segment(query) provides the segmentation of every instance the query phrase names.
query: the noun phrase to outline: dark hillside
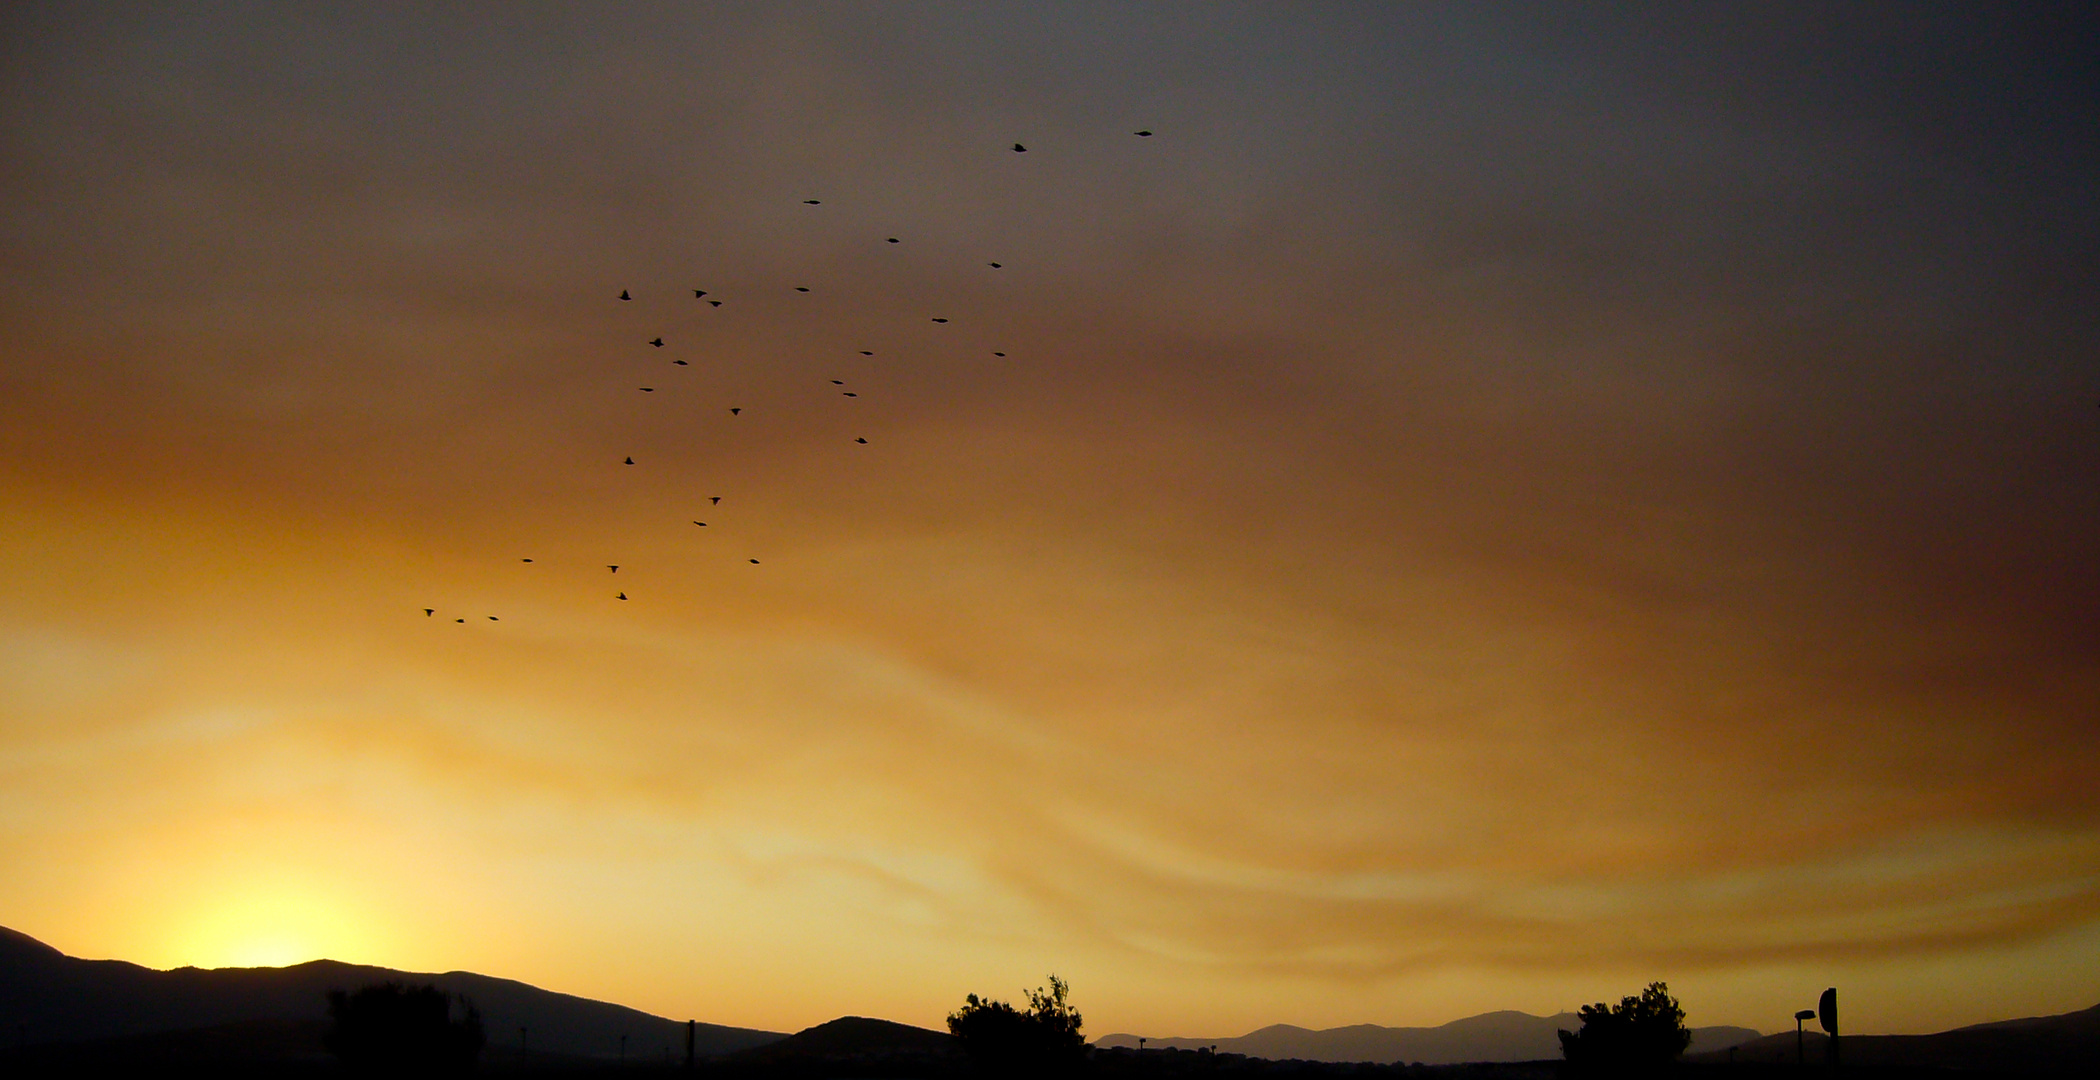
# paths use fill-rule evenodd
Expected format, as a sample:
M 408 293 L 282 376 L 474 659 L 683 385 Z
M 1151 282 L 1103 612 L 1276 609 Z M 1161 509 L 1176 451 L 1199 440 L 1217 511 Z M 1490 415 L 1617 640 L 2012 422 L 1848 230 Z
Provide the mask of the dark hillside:
M 1927 1035 L 1844 1035 L 1841 1042 L 1842 1065 L 1848 1068 L 1926 1068 L 2055 1072 L 2088 1072 L 2100 1057 L 2100 1006 L 2071 1013 L 1988 1023 Z M 1796 1034 L 1790 1031 L 1761 1038 L 1735 1048 L 1737 1062 L 1793 1065 L 1797 1061 Z M 1808 1032 L 1802 1038 L 1807 1064 L 1818 1065 L 1826 1061 L 1827 1037 L 1819 1032 Z M 1688 1055 L 1688 1062 L 1727 1063 L 1727 1051 Z
M 661 1058 L 667 1049 L 683 1059 L 687 1024 L 620 1006 L 548 991 L 518 982 L 465 972 L 417 973 L 324 960 L 283 968 L 180 969 L 160 971 L 120 962 L 73 959 L 20 933 L 0 928 L 0 1032 L 11 1046 L 115 1040 L 144 1035 L 212 1029 L 246 1030 L 238 1026 L 258 1021 L 326 1022 L 326 992 L 388 981 L 428 983 L 471 998 L 481 1012 L 491 1048 L 517 1052 L 522 1037 L 531 1051 L 581 1057 L 616 1058 L 625 1035 L 630 1058 Z M 696 1052 L 703 1056 L 727 1054 L 781 1039 L 777 1033 L 699 1023 L 696 1030 Z

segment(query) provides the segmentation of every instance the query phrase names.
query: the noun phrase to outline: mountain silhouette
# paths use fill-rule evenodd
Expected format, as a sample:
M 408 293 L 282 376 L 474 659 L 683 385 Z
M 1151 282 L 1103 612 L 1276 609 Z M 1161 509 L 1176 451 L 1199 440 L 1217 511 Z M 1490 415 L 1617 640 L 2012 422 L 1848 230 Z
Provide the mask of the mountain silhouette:
M 1274 1060 L 1442 1064 L 1529 1061 L 1560 1058 L 1559 1029 L 1578 1030 L 1581 1018 L 1570 1012 L 1544 1018 L 1516 1011 L 1497 1011 L 1457 1020 L 1437 1027 L 1388 1027 L 1366 1024 L 1320 1030 L 1278 1024 L 1234 1038 L 1147 1038 L 1147 1048 L 1199 1049 L 1214 1046 L 1218 1051 Z M 1760 1033 L 1746 1028 L 1719 1026 L 1693 1029 L 1693 1050 L 1719 1049 L 1758 1038 Z M 1136 1047 L 1137 1036 L 1113 1033 L 1096 1041 L 1098 1047 Z
M 1987 1023 L 1926 1035 L 1842 1035 L 1840 1049 L 1844 1067 L 1882 1068 L 1982 1069 L 2069 1073 L 2090 1068 L 2093 1061 L 2100 1060 L 2100 1005 L 2076 1012 Z M 1735 1046 L 1736 1062 L 1794 1065 L 1798 1058 L 1795 1032 L 1786 1031 Z M 1813 1067 L 1826 1061 L 1827 1035 L 1809 1030 L 1802 1038 L 1805 1062 Z M 1726 1050 L 1688 1055 L 1686 1060 L 1711 1063 L 1730 1060 Z
M 732 1055 L 727 1063 L 769 1066 L 789 1066 L 803 1071 L 869 1070 L 937 1073 L 951 1071 L 966 1060 L 956 1039 L 947 1033 L 879 1019 L 846 1016 L 800 1031 L 786 1038 Z
M 136 1060 L 322 1057 L 320 1037 L 327 1024 L 326 992 L 390 981 L 429 985 L 470 998 L 482 1015 L 492 1057 L 516 1055 L 522 1041 L 532 1056 L 610 1059 L 619 1056 L 624 1035 L 629 1058 L 683 1057 L 688 1024 L 621 1006 L 540 989 L 521 982 L 465 972 L 419 973 L 321 959 L 289 967 L 156 970 L 121 961 L 74 959 L 24 934 L 0 926 L 0 1049 L 17 1053 L 60 1044 L 95 1044 L 100 1055 Z M 780 1033 L 702 1023 L 694 1028 L 696 1055 L 719 1056 L 784 1039 Z

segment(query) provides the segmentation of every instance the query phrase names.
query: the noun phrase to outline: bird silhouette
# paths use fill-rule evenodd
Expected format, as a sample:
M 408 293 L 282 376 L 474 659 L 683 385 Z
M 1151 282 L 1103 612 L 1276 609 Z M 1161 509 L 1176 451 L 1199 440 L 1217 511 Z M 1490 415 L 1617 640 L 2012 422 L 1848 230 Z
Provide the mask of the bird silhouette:
M 875 353 L 871 351 L 863 350 L 860 353 L 860 355 L 872 357 Z
M 855 439 L 857 444 L 866 444 L 867 440 L 863 437 Z
M 703 527 L 707 526 L 705 522 L 697 521 L 697 520 L 692 523 L 697 526 Z
M 996 269 L 1002 267 L 1002 264 L 998 262 L 991 262 L 987 264 L 992 268 Z
M 500 621 L 497 616 L 488 616 L 489 621 Z
M 426 617 L 430 617 L 434 615 L 434 609 L 422 609 L 425 611 Z
M 711 505 L 718 505 L 722 497 L 719 496 L 710 497 Z
M 713 307 L 718 308 L 723 305 L 721 301 L 711 300 L 707 302 Z
M 653 392 L 654 387 L 645 387 L 647 386 L 638 388 L 643 392 Z
M 635 464 L 634 460 L 630 457 L 627 457 L 624 462 L 625 465 L 631 466 Z
M 931 320 L 932 322 L 940 324 L 945 324 L 950 321 L 946 318 L 942 318 L 936 317 Z
M 835 379 L 830 381 L 834 385 L 844 385 L 843 381 Z
M 454 621 L 457 623 L 462 624 L 465 622 L 464 618 L 458 618 Z
M 1008 354 L 1002 351 L 994 351 L 993 355 L 996 357 L 1004 357 Z
M 739 415 L 741 410 L 740 407 L 731 407 L 729 411 L 734 415 L 732 416 Z
M 706 290 L 694 289 L 694 298 L 700 298 L 706 295 Z
M 623 301 L 630 301 L 632 298 L 627 290 L 623 289 L 618 298 Z
M 1154 133 L 1149 130 L 1142 130 L 1132 133 L 1139 137 L 1151 137 Z
M 679 366 L 687 366 L 688 362 L 682 359 L 673 360 L 674 365 Z
M 850 392 L 843 392 L 843 396 L 850 397 L 857 397 L 857 393 L 848 391 Z
M 806 287 L 796 287 L 795 291 L 802 293 L 806 293 L 810 292 L 810 289 Z
M 1027 151 L 1027 148 L 1018 142 L 1012 145 L 1013 152 L 1019 153 L 1023 153 Z
M 759 560 L 754 558 L 749 560 L 750 563 L 755 565 L 759 564 Z
M 821 205 L 820 200 L 812 199 L 808 199 L 803 201 L 807 205 Z
M 608 570 L 616 574 L 620 566 L 608 564 Z
M 535 561 L 531 558 L 523 558 L 521 561 L 525 563 L 531 563 Z
M 658 348 L 664 347 L 664 343 L 660 336 L 651 340 L 648 344 Z
M 617 594 L 617 599 L 624 601 L 629 600 L 626 596 L 623 591 Z
M 900 243 L 900 239 L 895 237 L 887 238 L 887 243 L 894 244 Z

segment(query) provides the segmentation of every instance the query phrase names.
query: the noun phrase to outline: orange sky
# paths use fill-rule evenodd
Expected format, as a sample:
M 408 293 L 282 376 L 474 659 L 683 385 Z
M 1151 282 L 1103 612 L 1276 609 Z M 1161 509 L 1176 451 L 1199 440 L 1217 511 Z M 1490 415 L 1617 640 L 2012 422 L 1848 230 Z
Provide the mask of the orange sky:
M 1089 1031 L 1229 1036 L 1269 1022 L 1430 1024 L 1497 1007 L 1547 1013 L 1668 979 L 1693 1021 L 1779 1029 L 1827 984 L 1844 987 L 1849 1031 L 1917 1031 L 2100 1002 L 2100 484 L 2095 362 L 2091 27 L 2034 17 L 1731 10 L 1481 17 L 1469 8 L 864 8 L 136 9 L 11 5 L 0 28 L 0 571 L 0 921 L 76 954 L 171 966 L 338 959 L 497 974 L 680 1017 L 791 1030 L 849 1012 L 933 1025 L 963 997 L 1069 978 Z

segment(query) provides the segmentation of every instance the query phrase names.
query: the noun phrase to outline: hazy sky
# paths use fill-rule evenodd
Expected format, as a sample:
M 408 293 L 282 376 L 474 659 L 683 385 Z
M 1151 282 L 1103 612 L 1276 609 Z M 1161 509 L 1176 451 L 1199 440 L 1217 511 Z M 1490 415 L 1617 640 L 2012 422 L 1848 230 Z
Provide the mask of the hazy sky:
M 497 974 L 678 1017 L 791 1030 L 850 1012 L 933 1026 L 963 998 L 1069 978 L 1089 1031 L 1229 1036 L 1262 1024 L 1431 1024 L 1498 1007 L 1546 1013 L 1669 980 L 1695 1022 L 1777 1029 L 1836 984 L 1852 1031 L 1916 1031 L 2100 1003 L 2100 86 L 2091 10 L 2034 5 L 1284 6 L 7 6 L 0 30 L 0 921 L 76 954 L 172 966 L 342 960 Z

